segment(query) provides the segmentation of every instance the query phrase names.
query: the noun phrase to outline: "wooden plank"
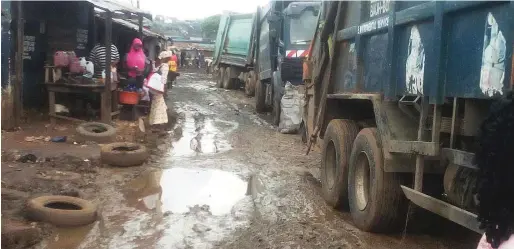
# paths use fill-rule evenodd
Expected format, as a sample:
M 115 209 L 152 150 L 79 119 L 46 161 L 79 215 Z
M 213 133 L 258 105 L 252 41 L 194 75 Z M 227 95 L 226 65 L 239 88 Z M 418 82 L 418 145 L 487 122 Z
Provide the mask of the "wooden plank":
M 56 124 L 56 121 L 53 115 L 55 115 L 56 114 L 55 109 L 55 92 L 49 91 L 48 90 L 49 102 L 49 113 L 50 117 L 51 125 L 53 128 Z
M 109 10 L 107 13 L 106 11 L 105 28 L 105 35 L 106 43 L 105 41 L 106 53 L 106 61 L 105 76 L 106 76 L 104 84 L 105 84 L 104 90 L 102 94 L 101 101 L 101 121 L 107 124 L 111 123 L 112 119 L 111 112 L 111 88 L 110 90 L 111 82 L 111 68 L 112 60 L 111 56 L 112 32 L 112 14 Z
M 15 60 L 15 71 L 16 79 L 14 83 L 13 95 L 14 111 L 14 122 L 15 126 L 19 126 L 22 112 L 23 112 L 22 90 L 23 84 L 23 58 L 24 48 L 23 44 L 24 40 L 24 32 L 23 7 L 23 1 L 18 1 L 16 5 L 16 15 L 17 37 L 16 49 Z
M 86 120 L 76 119 L 78 118 L 69 117 L 55 114 L 51 114 L 49 115 L 50 117 L 55 119 L 56 118 L 67 120 L 75 122 L 86 122 Z

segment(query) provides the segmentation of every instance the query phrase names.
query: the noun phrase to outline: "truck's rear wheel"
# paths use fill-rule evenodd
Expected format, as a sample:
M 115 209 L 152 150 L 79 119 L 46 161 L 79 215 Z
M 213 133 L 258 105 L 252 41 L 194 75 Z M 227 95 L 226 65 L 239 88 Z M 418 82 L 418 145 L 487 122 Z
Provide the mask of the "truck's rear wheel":
M 231 77 L 232 69 L 231 67 L 227 67 L 225 71 L 225 76 L 223 82 L 223 88 L 227 89 L 231 89 L 233 88 L 233 84 L 234 80 L 229 77 Z
M 388 173 L 383 171 L 383 159 L 382 146 L 378 137 L 376 128 L 365 128 L 360 131 L 355 139 L 350 157 L 348 187 L 350 212 L 356 226 L 363 231 L 372 232 L 390 232 L 398 228 L 406 216 L 407 204 L 400 187 L 401 181 L 401 175 L 397 173 Z
M 273 104 L 272 109 L 272 114 L 273 120 L 272 118 L 273 125 L 278 126 L 279 126 L 280 122 L 280 116 L 281 112 L 280 99 L 274 96 Z
M 247 77 L 245 83 L 245 94 L 248 96 L 254 96 L 255 92 L 256 77 L 254 71 L 250 71 L 247 75 Z
M 257 112 L 260 113 L 265 112 L 266 108 L 265 97 L 266 99 L 266 87 L 264 83 L 262 81 L 258 80 L 255 85 L 255 107 Z
M 335 208 L 347 208 L 348 204 L 348 165 L 351 153 L 353 142 L 359 132 L 358 127 L 352 120 L 346 120 L 334 119 L 328 124 L 323 141 L 321 169 L 321 175 L 322 193 L 325 200 L 329 205 Z
M 221 88 L 223 85 L 223 83 L 225 75 L 225 69 L 224 67 L 220 67 L 217 72 L 216 82 L 216 86 L 219 88 Z

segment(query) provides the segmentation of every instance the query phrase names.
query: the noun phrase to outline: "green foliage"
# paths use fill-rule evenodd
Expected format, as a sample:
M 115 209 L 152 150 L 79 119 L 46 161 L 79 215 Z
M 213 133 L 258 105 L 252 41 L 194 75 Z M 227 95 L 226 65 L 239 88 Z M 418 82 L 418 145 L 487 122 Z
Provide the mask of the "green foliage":
M 201 26 L 203 37 L 211 39 L 215 39 L 217 34 L 219 24 L 221 16 L 221 15 L 217 14 L 219 15 L 214 15 L 206 18 L 202 21 Z

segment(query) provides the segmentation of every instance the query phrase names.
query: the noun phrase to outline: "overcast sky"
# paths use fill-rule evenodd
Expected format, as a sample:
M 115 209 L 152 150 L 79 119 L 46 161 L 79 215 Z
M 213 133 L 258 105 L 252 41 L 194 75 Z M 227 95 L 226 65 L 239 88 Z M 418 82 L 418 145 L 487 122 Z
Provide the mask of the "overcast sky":
M 270 0 L 140 0 L 140 7 L 145 10 L 152 12 L 152 14 L 173 17 L 184 20 L 205 18 L 209 16 L 222 13 L 225 10 L 246 13 L 254 12 L 259 5 L 264 5 Z M 132 0 L 134 6 L 138 0 Z M 131 0 L 124 0 L 130 2 Z

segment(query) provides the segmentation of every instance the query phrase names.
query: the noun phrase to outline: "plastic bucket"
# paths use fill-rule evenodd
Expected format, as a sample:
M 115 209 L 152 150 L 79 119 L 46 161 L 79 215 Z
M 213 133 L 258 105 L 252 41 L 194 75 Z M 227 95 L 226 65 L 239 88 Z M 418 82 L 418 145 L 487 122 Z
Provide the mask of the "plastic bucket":
M 119 94 L 119 101 L 121 104 L 134 105 L 138 104 L 139 102 L 139 94 L 138 92 L 134 92 L 120 91 Z

